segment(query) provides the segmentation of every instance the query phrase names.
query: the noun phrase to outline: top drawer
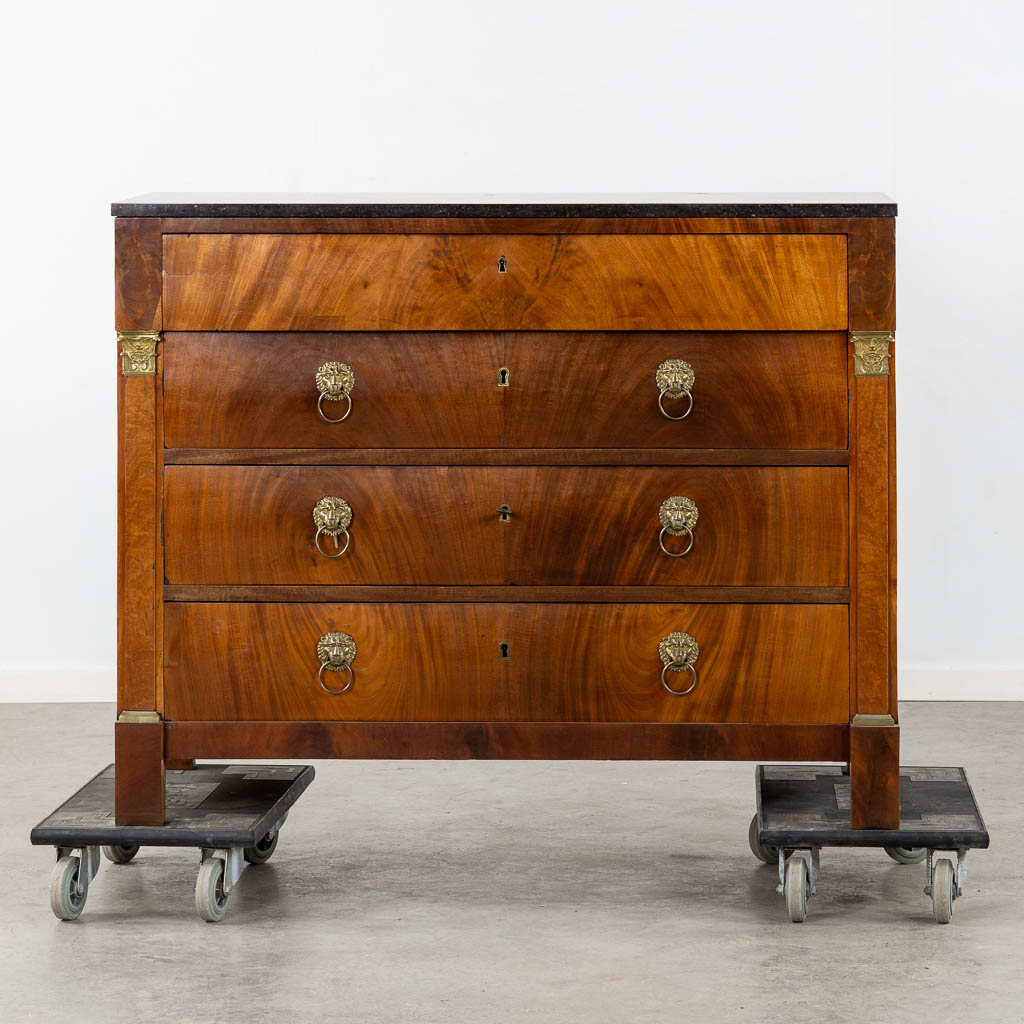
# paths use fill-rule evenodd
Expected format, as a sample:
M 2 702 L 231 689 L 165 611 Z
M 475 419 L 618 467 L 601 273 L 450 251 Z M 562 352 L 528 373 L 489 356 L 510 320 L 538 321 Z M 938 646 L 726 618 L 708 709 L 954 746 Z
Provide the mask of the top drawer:
M 168 234 L 163 238 L 164 322 L 165 330 L 504 330 L 845 330 L 847 326 L 847 236 L 819 234 L 551 235 Z

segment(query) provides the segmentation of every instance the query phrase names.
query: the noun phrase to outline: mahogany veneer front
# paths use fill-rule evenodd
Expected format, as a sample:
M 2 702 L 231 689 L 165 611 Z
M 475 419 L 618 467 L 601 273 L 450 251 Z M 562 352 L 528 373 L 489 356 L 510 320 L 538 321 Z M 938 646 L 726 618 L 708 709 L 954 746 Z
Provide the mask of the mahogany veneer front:
M 843 234 L 552 235 L 165 234 L 163 247 L 164 327 L 168 330 L 510 330 L 844 330 L 847 326 L 847 239 Z
M 847 343 L 845 334 L 813 332 L 404 332 L 335 333 L 167 333 L 164 343 L 165 443 L 168 448 L 388 449 L 393 448 L 697 448 L 839 450 L 848 447 Z M 316 368 L 329 360 L 351 364 L 356 376 L 352 414 L 341 424 L 326 424 L 317 414 Z M 694 411 L 683 421 L 670 421 L 658 410 L 655 371 L 668 358 L 684 358 L 696 372 Z M 499 386 L 499 369 L 508 369 L 508 387 Z M 668 403 L 673 414 L 684 407 Z
M 166 579 L 173 584 L 501 585 L 672 585 L 837 587 L 848 584 L 847 470 L 827 467 L 200 467 L 172 466 L 165 469 Z M 353 509 L 349 548 L 343 556 L 331 559 L 316 551 L 312 508 L 324 496 L 342 496 Z M 659 506 L 674 494 L 691 498 L 700 509 L 691 553 L 672 559 L 659 548 Z M 511 506 L 511 520 L 503 524 L 496 510 L 501 503 Z M 668 550 L 683 550 L 687 539 L 666 537 Z M 329 553 L 339 550 L 323 535 L 320 544 Z
M 165 710 L 169 719 L 208 721 L 293 720 L 829 723 L 848 720 L 848 609 L 835 605 L 471 604 L 170 604 L 165 609 Z M 686 630 L 700 642 L 699 685 L 688 697 L 671 696 L 662 686 L 658 642 L 671 630 Z M 350 633 L 358 647 L 351 690 L 336 697 L 318 685 L 316 647 L 319 636 L 334 629 Z M 677 689 L 686 688 L 689 673 L 670 674 Z M 337 690 L 348 678 L 330 673 L 328 684 Z

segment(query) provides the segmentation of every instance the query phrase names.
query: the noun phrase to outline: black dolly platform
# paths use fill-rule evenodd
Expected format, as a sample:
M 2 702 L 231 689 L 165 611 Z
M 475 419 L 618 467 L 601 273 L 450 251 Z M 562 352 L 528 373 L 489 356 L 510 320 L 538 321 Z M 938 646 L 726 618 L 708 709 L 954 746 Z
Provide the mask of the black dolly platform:
M 166 771 L 166 823 L 161 826 L 117 826 L 114 821 L 114 765 L 106 767 L 31 831 L 31 844 L 55 846 L 58 855 L 50 890 L 51 907 L 57 917 L 67 921 L 79 917 L 85 906 L 89 885 L 98 871 L 100 850 L 114 864 L 128 863 L 143 846 L 192 847 L 200 850 L 200 867 L 196 885 L 196 909 L 205 921 L 220 921 L 226 910 L 228 897 L 247 864 L 263 864 L 272 856 L 289 810 L 313 780 L 315 773 L 311 765 L 198 765 L 192 769 Z
M 939 923 L 950 923 L 956 898 L 963 895 L 968 849 L 989 847 L 989 836 L 963 767 L 900 767 L 901 825 L 896 830 L 854 830 L 849 826 L 850 797 L 849 778 L 839 766 L 789 765 L 759 765 L 756 770 L 757 813 L 751 823 L 749 841 L 755 856 L 767 863 L 779 863 L 779 893 L 785 895 L 791 921 L 805 921 L 807 898 L 815 893 L 819 870 L 819 852 L 822 847 L 881 847 L 895 861 L 905 864 L 926 863 L 925 893 L 932 896 L 934 916 Z M 936 851 L 956 852 L 956 865 L 950 858 L 934 859 Z

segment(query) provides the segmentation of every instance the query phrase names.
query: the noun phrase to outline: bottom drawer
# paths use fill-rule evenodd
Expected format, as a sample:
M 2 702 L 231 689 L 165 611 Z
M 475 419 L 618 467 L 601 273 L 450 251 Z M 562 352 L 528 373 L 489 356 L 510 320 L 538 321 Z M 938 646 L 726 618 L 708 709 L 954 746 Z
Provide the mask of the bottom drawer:
M 165 614 L 164 716 L 177 721 L 490 721 L 844 723 L 849 721 L 848 613 L 845 605 L 426 603 L 422 604 L 167 603 Z M 674 630 L 690 634 L 700 646 L 693 668 L 666 671 L 665 680 L 678 691 L 697 683 L 686 696 L 674 696 L 663 687 L 659 642 Z M 331 631 L 349 633 L 357 647 L 350 669 L 323 670 L 317 643 Z M 352 684 L 343 694 L 331 695 L 321 687 L 318 673 L 332 690 Z

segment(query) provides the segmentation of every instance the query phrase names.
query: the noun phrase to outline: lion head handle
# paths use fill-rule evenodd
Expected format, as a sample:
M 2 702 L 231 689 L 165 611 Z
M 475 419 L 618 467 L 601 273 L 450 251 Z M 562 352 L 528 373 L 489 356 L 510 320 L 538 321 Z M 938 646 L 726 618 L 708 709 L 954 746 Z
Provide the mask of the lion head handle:
M 328 632 L 321 637 L 317 645 L 317 653 L 320 661 L 329 671 L 340 671 L 349 667 L 356 657 L 357 649 L 354 639 L 349 634 L 342 632 Z

